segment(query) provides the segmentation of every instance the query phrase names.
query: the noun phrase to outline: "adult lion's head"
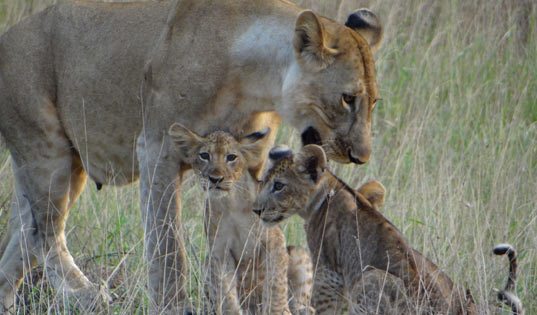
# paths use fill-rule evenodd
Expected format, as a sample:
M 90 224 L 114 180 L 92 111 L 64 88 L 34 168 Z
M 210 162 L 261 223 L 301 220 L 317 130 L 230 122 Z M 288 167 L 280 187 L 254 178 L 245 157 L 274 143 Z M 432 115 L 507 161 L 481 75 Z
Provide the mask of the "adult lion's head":
M 274 110 L 301 133 L 304 145 L 315 144 L 322 145 L 329 158 L 341 163 L 366 163 L 371 153 L 371 113 L 379 96 L 374 67 L 373 52 L 379 48 L 382 36 L 381 23 L 371 11 L 362 9 L 351 14 L 344 25 L 280 1 L 253 2 L 249 1 L 235 1 L 211 2 L 211 10 L 206 10 L 204 1 L 177 1 L 169 16 L 167 24 L 148 61 L 144 75 L 144 124 L 147 131 L 171 125 L 176 120 L 202 133 L 236 124 L 249 114 Z
M 344 26 L 325 18 L 320 17 L 309 11 L 302 12 L 297 19 L 293 43 L 296 62 L 283 84 L 284 111 L 291 117 L 286 117 L 301 133 L 303 145 L 312 144 L 322 145 L 329 158 L 341 163 L 352 163 L 362 164 L 369 160 L 371 152 L 371 115 L 379 96 L 375 75 L 373 55 L 380 45 L 382 34 L 382 28 L 379 20 L 371 11 L 363 9 L 350 15 Z

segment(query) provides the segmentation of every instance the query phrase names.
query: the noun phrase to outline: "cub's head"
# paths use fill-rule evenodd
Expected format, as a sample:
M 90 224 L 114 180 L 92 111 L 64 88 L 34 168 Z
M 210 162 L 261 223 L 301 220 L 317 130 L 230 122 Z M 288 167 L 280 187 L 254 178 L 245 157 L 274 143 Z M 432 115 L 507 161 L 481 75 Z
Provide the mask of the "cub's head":
M 270 225 L 278 223 L 296 213 L 306 207 L 313 191 L 317 190 L 318 184 L 324 175 L 327 161 L 324 151 L 320 146 L 314 145 L 305 145 L 297 155 L 293 155 L 290 150 L 283 150 L 278 147 L 270 151 L 269 156 L 273 161 L 273 165 L 268 172 L 263 182 L 261 191 L 254 204 L 253 211 L 259 215 L 265 224 Z
M 212 197 L 221 197 L 227 195 L 232 188 L 236 181 L 240 179 L 244 172 L 253 167 L 259 166 L 263 149 L 266 144 L 265 140 L 271 129 L 269 128 L 250 134 L 238 140 L 228 133 L 219 131 L 210 134 L 205 137 L 200 136 L 182 125 L 178 123 L 174 123 L 169 129 L 169 135 L 182 160 L 191 165 L 194 171 L 200 178 L 203 188 L 208 191 Z
M 380 97 L 376 81 L 373 54 L 380 46 L 382 35 L 382 26 L 375 14 L 368 10 L 362 9 L 350 15 L 345 25 L 318 16 L 309 10 L 304 12 L 297 18 L 293 43 L 294 47 L 295 62 L 283 83 L 283 97 L 284 115 L 301 132 L 303 145 L 312 144 L 322 145 L 328 157 L 340 163 L 353 163 L 362 164 L 369 160 L 371 152 L 371 115 L 377 101 Z

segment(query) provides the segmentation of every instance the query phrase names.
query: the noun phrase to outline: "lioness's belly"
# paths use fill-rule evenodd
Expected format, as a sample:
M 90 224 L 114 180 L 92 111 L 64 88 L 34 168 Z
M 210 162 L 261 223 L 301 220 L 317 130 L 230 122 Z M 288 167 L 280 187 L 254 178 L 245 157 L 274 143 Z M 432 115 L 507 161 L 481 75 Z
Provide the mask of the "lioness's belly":
M 67 136 L 78 153 L 90 178 L 99 183 L 121 185 L 135 181 L 138 177 L 138 168 L 136 154 L 136 140 L 142 125 L 142 104 L 141 87 L 146 59 L 165 24 L 169 3 L 150 3 L 109 6 L 89 3 L 68 3 L 54 7 L 54 42 L 52 43 L 56 60 L 55 69 L 57 84 L 57 100 L 58 112 Z
M 138 180 L 138 171 L 136 149 L 136 141 L 142 125 L 142 103 L 135 89 L 130 86 L 139 86 L 141 80 L 135 80 L 121 84 L 113 82 L 108 77 L 94 77 L 90 73 L 85 76 L 78 76 L 75 83 L 66 85 L 77 92 L 59 96 L 58 101 L 59 112 L 66 133 L 73 146 L 78 153 L 89 176 L 98 183 L 107 184 L 122 185 Z M 134 66 L 140 66 L 139 71 L 132 71 L 132 76 L 140 79 L 142 66 L 134 62 Z M 69 81 L 70 77 L 64 80 Z
M 103 130 L 98 132 L 94 132 L 84 140 L 84 132 L 77 131 L 73 132 L 71 139 L 77 139 L 78 144 L 73 145 L 79 153 L 84 166 L 91 179 L 98 183 L 112 185 L 122 185 L 137 181 L 139 174 L 136 150 L 136 132 L 137 128 L 129 128 L 129 129 L 118 131 L 114 133 L 114 130 Z

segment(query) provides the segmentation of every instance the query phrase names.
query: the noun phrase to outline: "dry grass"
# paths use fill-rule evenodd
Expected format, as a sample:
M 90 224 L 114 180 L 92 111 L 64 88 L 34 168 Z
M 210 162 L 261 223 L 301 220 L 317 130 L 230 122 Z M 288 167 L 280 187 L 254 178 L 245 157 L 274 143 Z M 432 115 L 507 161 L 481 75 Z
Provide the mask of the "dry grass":
M 529 1 L 458 0 L 454 1 L 405 1 L 305 0 L 298 3 L 341 21 L 353 8 L 368 7 L 379 13 L 385 28 L 384 45 L 376 57 L 379 83 L 383 100 L 374 114 L 374 155 L 364 167 L 332 165 L 337 174 L 353 186 L 373 177 L 384 183 L 388 192 L 384 213 L 403 232 L 414 247 L 429 257 L 450 275 L 457 284 L 471 289 L 483 313 L 499 312 L 493 288 L 503 288 L 507 273 L 507 259 L 492 256 L 491 249 L 497 243 L 508 242 L 516 246 L 520 255 L 517 292 L 529 313 L 537 313 L 537 81 L 537 17 L 536 6 Z M 79 263 L 94 280 L 109 277 L 117 270 L 110 280 L 116 300 L 111 306 L 111 313 L 142 312 L 146 304 L 142 258 L 142 229 L 138 205 L 138 191 L 135 185 L 123 188 L 108 187 L 99 192 L 90 184 L 71 213 L 68 225 L 68 238 L 71 250 Z M 201 293 L 200 271 L 206 246 L 202 231 L 202 195 L 189 178 L 183 194 L 183 222 L 188 243 L 189 285 L 194 302 L 200 301 Z M 25 284 L 21 313 L 44 313 L 53 305 L 54 291 L 47 288 L 46 282 L 29 277 Z M 0 4 L 0 33 L 23 17 L 54 2 L 49 0 L 17 0 Z M 8 199 L 13 189 L 7 151 L 0 149 L 0 231 L 4 230 Z M 285 224 L 289 243 L 304 245 L 304 236 L 299 218 Z M 284 125 L 277 140 L 298 147 L 296 132 Z

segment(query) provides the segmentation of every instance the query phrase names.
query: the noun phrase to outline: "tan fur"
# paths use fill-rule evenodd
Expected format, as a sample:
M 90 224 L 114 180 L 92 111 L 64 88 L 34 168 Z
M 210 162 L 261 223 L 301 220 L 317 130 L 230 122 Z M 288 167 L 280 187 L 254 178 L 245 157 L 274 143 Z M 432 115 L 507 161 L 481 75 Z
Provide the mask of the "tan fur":
M 379 210 L 385 202 L 385 198 L 386 190 L 382 183 L 373 180 L 366 183 L 361 186 L 357 191 L 359 193 L 365 197 L 371 204 L 376 210 Z
M 326 157 L 320 146 L 308 145 L 295 157 L 289 156 L 276 162 L 264 181 L 262 190 L 254 205 L 255 211 L 260 211 L 263 222 L 269 226 L 298 212 L 305 220 L 305 227 L 315 272 L 312 304 L 318 314 L 339 314 L 343 306 L 348 303 L 350 314 L 374 314 L 378 311 L 384 314 L 412 314 L 429 312 L 447 314 L 476 314 L 477 310 L 473 300 L 455 287 L 449 277 L 434 264 L 407 244 L 402 234 L 359 192 L 354 191 L 332 174 L 326 170 Z
M 275 0 L 172 0 L 128 3 L 62 2 L 18 23 L 0 37 L 0 132 L 4 137 L 12 156 L 16 190 L 11 209 L 11 228 L 1 246 L 6 249 L 0 254 L 0 294 L 2 307 L 10 309 L 23 273 L 35 264 L 46 265 L 49 273 L 56 276 L 64 291 L 60 296 L 71 294 L 92 300 L 100 296 L 75 263 L 67 248 L 64 231 L 68 211 L 82 189 L 86 176 L 100 185 L 124 185 L 140 179 L 142 217 L 145 230 L 144 253 L 148 268 L 148 295 L 150 312 L 180 312 L 188 294 L 184 288 L 185 252 L 181 231 L 180 194 L 183 172 L 191 167 L 168 149 L 167 127 L 177 121 L 202 134 L 226 128 L 257 128 L 245 122 L 250 115 L 274 110 L 300 131 L 313 130 L 313 135 L 305 140 L 322 143 L 331 157 L 340 162 L 366 163 L 371 153 L 370 129 L 372 108 L 379 96 L 371 50 L 369 46 L 370 30 L 377 27 L 354 30 L 283 1 Z M 343 94 L 355 95 L 354 104 L 343 104 Z
M 286 248 L 285 236 L 279 226 L 263 227 L 259 219 L 251 210 L 259 181 L 247 170 L 253 165 L 257 165 L 267 140 L 270 129 L 244 137 L 239 143 L 230 133 L 218 131 L 203 137 L 176 123 L 169 130 L 175 149 L 181 151 L 185 160 L 190 162 L 202 185 L 207 194 L 205 213 L 205 226 L 210 248 L 206 289 L 217 314 L 240 314 L 244 313 L 283 314 L 308 314 L 312 280 L 311 260 L 305 251 L 294 247 Z M 292 302 L 288 307 L 288 295 Z

